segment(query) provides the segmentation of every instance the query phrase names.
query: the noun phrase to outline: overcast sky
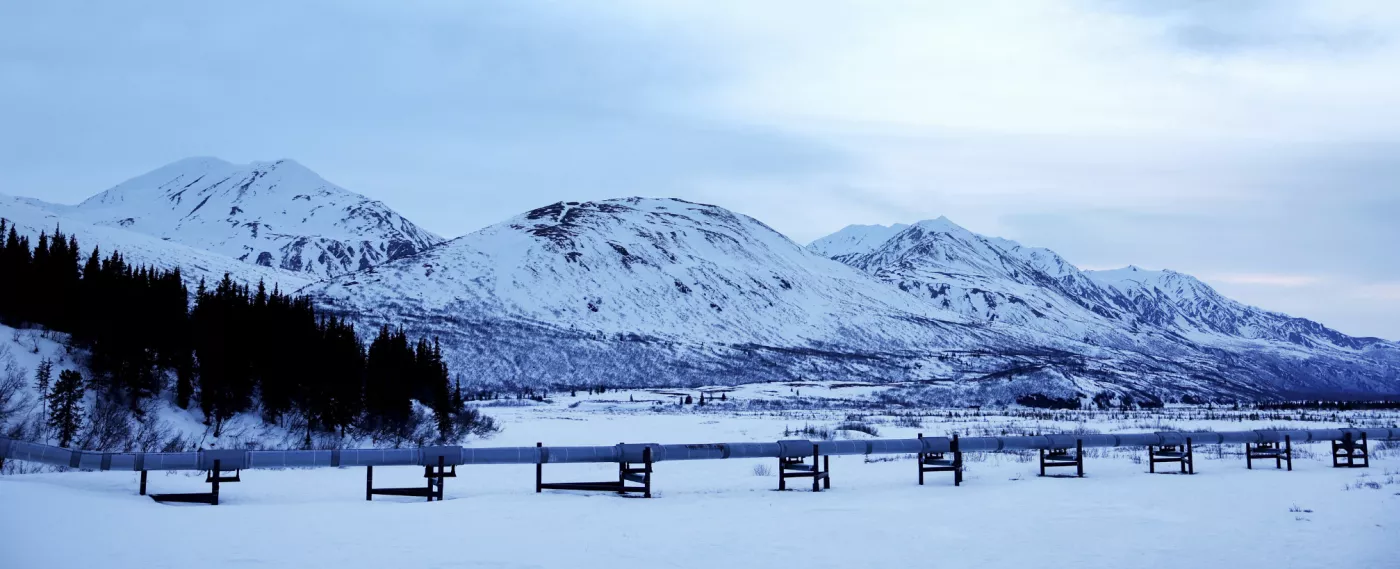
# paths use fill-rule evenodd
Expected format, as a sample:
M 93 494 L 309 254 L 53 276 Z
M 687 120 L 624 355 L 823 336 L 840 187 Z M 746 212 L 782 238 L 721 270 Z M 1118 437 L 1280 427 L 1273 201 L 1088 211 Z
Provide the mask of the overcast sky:
M 781 1 L 611 1 L 172 2 L 0 1 L 0 192 L 71 204 L 144 171 L 187 156 L 210 155 L 237 162 L 293 158 L 342 186 L 384 201 L 420 225 L 451 238 L 545 203 L 638 195 L 683 197 L 748 213 L 803 243 L 852 223 L 908 222 L 944 215 L 975 231 L 1054 249 L 1084 269 L 1130 265 L 1188 271 L 1243 302 L 1315 319 L 1351 334 L 1400 338 L 1400 2 L 1327 0 Z

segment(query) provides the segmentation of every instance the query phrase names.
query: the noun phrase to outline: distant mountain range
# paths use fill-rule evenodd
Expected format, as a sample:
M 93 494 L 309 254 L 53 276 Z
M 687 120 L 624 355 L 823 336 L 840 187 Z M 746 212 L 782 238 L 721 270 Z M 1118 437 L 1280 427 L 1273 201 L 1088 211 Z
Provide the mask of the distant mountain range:
M 802 379 L 922 382 L 929 402 L 1013 402 L 1019 399 L 1179 401 L 1310 396 L 1348 397 L 1400 392 L 1400 345 L 1382 339 L 1349 337 L 1317 323 L 1237 303 L 1187 274 L 1131 268 L 1083 272 L 1052 251 L 975 234 L 943 218 L 906 225 L 849 227 L 802 247 L 754 219 L 714 206 L 669 199 L 636 198 L 551 204 L 447 242 L 421 229 L 380 203 L 339 188 L 290 160 L 237 166 L 211 158 L 186 159 L 116 186 L 74 207 L 0 196 L 0 214 L 32 233 L 60 224 L 80 238 L 125 251 L 137 261 L 184 268 L 190 279 L 231 271 L 238 279 L 275 281 L 313 297 L 321 309 L 345 315 L 368 327 L 393 321 L 441 337 L 448 360 L 465 381 L 511 385 L 700 385 Z

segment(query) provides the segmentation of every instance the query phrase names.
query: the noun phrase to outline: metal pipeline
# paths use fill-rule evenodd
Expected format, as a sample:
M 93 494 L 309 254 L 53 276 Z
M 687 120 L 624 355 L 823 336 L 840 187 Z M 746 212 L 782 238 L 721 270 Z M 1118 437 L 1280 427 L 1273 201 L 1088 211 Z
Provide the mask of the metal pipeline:
M 446 465 L 643 462 L 642 451 L 650 447 L 652 462 L 741 458 L 787 458 L 820 455 L 863 455 L 933 453 L 951 452 L 951 439 L 943 436 L 911 439 L 827 440 L 787 440 L 769 443 L 623 444 L 608 446 L 510 447 L 479 448 L 455 446 L 440 446 L 405 449 L 270 450 L 208 450 L 168 453 L 109 453 L 68 449 L 49 445 L 0 438 L 0 458 L 90 470 L 210 470 L 217 459 L 222 470 L 248 469 L 412 465 L 420 466 L 437 465 L 440 457 Z M 1080 441 L 1084 447 L 1141 447 L 1185 444 L 1189 437 L 1193 446 L 1271 442 L 1282 442 L 1287 437 L 1296 444 L 1342 439 L 1348 432 L 1355 439 L 1400 440 L 1400 429 L 1371 428 L 1351 429 L 1168 432 L 1125 434 L 1059 434 L 1028 436 L 958 438 L 960 452 L 994 452 L 1062 448 L 1072 448 Z

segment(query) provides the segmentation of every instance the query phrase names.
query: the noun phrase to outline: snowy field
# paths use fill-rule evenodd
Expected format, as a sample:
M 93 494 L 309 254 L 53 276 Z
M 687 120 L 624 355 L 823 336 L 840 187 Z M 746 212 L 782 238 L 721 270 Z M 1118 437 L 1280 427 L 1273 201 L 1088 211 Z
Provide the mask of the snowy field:
M 117 472 L 38 473 L 0 477 L 0 567 L 366 567 L 883 567 L 906 566 L 1013 567 L 1323 567 L 1392 568 L 1400 566 L 1400 445 L 1375 445 L 1371 469 L 1331 469 L 1324 445 L 1297 445 L 1293 473 L 1259 465 L 1247 471 L 1239 447 L 1197 449 L 1197 475 L 1149 474 L 1141 449 L 1088 449 L 1085 478 L 1038 478 L 1034 454 L 969 454 L 964 486 L 954 488 L 950 474 L 929 474 L 927 486 L 917 486 L 914 457 L 832 457 L 832 490 L 813 495 L 799 478 L 794 491 L 777 492 L 776 460 L 729 460 L 657 463 L 653 499 L 590 493 L 533 490 L 534 466 L 463 466 L 447 484 L 445 503 L 386 497 L 365 502 L 363 469 L 245 471 L 241 483 L 224 485 L 219 506 L 162 505 L 137 495 L 137 474 Z M 738 388 L 713 405 L 680 407 L 670 392 L 638 391 L 552 396 L 551 402 L 487 406 L 505 429 L 478 446 L 761 441 L 808 437 L 783 433 L 808 427 L 838 437 L 869 437 L 865 432 L 835 429 L 842 424 L 859 424 L 884 438 L 1045 432 L 1140 432 L 1172 428 L 1230 430 L 1396 423 L 1394 412 L 1263 414 L 1190 408 L 1127 412 L 1069 412 L 942 410 L 883 412 L 861 408 L 882 387 L 772 384 Z M 615 465 L 546 465 L 545 481 L 616 480 Z M 205 491 L 202 473 L 151 473 L 150 492 Z M 421 469 L 376 468 L 375 486 L 421 486 Z

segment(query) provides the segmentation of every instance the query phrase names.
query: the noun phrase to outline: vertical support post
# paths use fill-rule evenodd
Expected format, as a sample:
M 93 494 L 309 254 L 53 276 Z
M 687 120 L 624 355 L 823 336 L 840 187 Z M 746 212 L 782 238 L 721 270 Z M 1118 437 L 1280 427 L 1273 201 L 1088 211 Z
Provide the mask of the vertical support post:
M 147 471 L 143 469 L 140 472 L 140 476 L 139 495 L 145 496 L 147 491 Z
M 216 459 L 213 464 L 212 479 L 212 498 L 211 505 L 217 506 L 219 501 L 219 493 L 221 472 L 220 465 L 220 460 Z
M 1363 459 L 1362 467 L 1369 468 L 1369 452 L 1366 433 L 1363 430 L 1361 437 L 1361 441 L 1360 445 L 1361 451 L 1361 455 Z
M 445 498 L 445 456 L 439 455 L 436 475 L 437 491 L 437 500 L 442 502 Z
M 814 451 L 812 467 L 813 475 L 813 492 L 818 492 L 821 490 L 820 485 L 820 458 L 819 445 L 814 443 Z
M 960 449 L 959 436 L 954 434 L 950 443 L 950 450 L 952 450 L 954 456 L 953 460 L 955 487 L 960 485 L 963 479 L 962 469 L 963 465 L 963 456 Z
M 628 462 L 619 462 L 618 486 L 619 490 L 616 494 L 623 495 L 627 494 L 622 489 L 626 485 L 625 473 L 629 466 Z M 619 447 L 625 443 L 619 442 Z
M 1150 445 L 1147 448 L 1148 452 L 1149 462 L 1149 473 L 1155 473 L 1155 461 L 1153 460 L 1154 456 L 1154 446 Z
M 539 449 L 537 456 L 537 461 L 535 467 L 535 485 L 536 493 L 542 493 L 542 469 L 543 459 L 542 442 L 537 442 L 537 449 Z
M 1285 435 L 1285 453 L 1287 460 L 1287 470 L 1292 472 L 1292 462 L 1291 435 Z
M 431 475 L 431 466 L 424 465 L 425 472 L 424 477 L 426 480 L 426 500 L 429 502 L 433 501 L 434 494 L 433 483 L 434 481 Z
M 644 481 L 644 498 L 652 498 L 651 490 L 652 472 L 652 450 L 649 446 L 643 448 L 643 459 L 645 464 Z
M 1077 439 L 1076 444 L 1076 448 L 1077 476 L 1081 478 L 1084 476 L 1083 451 L 1082 439 Z
M 1038 449 L 1039 463 L 1039 476 L 1044 478 L 1045 474 L 1045 449 Z
M 823 470 L 825 474 L 823 478 L 823 483 L 824 489 L 831 489 L 830 465 L 829 463 L 830 455 L 823 456 Z
M 372 501 L 373 482 L 373 465 L 368 465 L 366 472 L 366 501 Z
M 1347 467 L 1351 467 L 1354 466 L 1354 459 L 1353 457 L 1355 444 L 1351 433 L 1347 431 L 1344 435 L 1342 443 L 1342 449 L 1346 452 Z
M 1188 437 L 1186 439 L 1186 455 L 1187 461 L 1185 465 L 1187 468 L 1187 473 L 1193 475 L 1194 473 L 1194 458 L 1192 442 L 1192 438 Z
M 1247 465 L 1247 469 L 1252 470 L 1252 461 L 1253 447 L 1250 442 L 1246 442 L 1245 445 Z
M 917 456 L 918 481 L 919 485 L 925 485 L 925 480 L 924 463 L 925 457 L 923 450 L 922 441 L 923 437 L 922 433 L 918 433 L 917 438 L 920 442 L 920 450 Z

